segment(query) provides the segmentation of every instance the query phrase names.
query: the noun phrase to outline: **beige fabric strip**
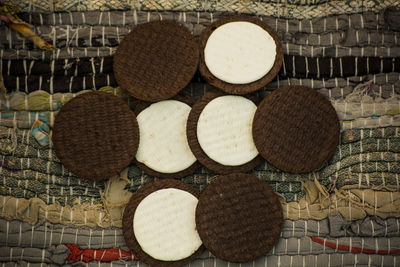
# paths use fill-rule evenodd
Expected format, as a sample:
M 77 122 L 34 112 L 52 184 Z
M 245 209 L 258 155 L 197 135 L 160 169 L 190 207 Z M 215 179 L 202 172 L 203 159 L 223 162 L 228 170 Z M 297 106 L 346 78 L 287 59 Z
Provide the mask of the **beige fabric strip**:
M 303 182 L 303 188 L 306 194 L 300 201 L 287 203 L 282 196 L 281 201 L 285 219 L 296 220 L 323 220 L 331 214 L 340 213 L 346 221 L 351 221 L 362 219 L 368 216 L 377 216 L 383 219 L 391 217 L 400 218 L 400 195 L 395 186 L 383 186 L 365 187 L 357 185 L 345 186 L 331 193 L 315 179 L 314 181 L 307 180 Z M 128 181 L 126 177 L 127 169 L 119 177 L 113 177 L 107 182 L 105 191 L 102 196 L 103 205 L 99 204 L 91 206 L 87 204 L 79 204 L 63 207 L 59 204 L 46 205 L 43 201 L 37 198 L 25 199 L 6 196 L 0 196 L 0 216 L 9 220 L 18 219 L 33 224 L 44 218 L 51 223 L 70 224 L 77 226 L 98 227 L 106 228 L 111 227 L 120 227 L 124 208 L 132 194 L 124 189 Z

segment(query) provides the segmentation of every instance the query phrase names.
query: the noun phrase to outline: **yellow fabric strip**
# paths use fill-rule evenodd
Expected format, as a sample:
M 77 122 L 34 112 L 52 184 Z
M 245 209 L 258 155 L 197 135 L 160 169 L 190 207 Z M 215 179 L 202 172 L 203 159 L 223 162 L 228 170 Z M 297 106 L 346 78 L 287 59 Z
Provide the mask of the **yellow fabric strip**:
M 62 105 L 78 95 L 84 93 L 93 91 L 91 90 L 84 90 L 77 93 L 61 93 L 51 94 L 45 91 L 39 90 L 33 92 L 29 94 L 22 92 L 17 92 L 8 94 L 4 96 L 0 97 L 0 110 L 27 111 L 55 111 L 60 109 Z M 120 96 L 124 98 L 129 98 L 127 93 L 118 87 L 105 86 L 99 89 L 99 91 L 112 93 L 116 95 Z
M 38 198 L 25 199 L 6 196 L 0 196 L 0 216 L 11 221 L 15 219 L 27 222 L 33 224 L 45 218 L 47 222 L 62 224 L 72 224 L 76 226 L 99 227 L 105 228 L 112 227 L 122 227 L 122 218 L 124 207 L 128 202 L 132 194 L 124 189 L 129 180 L 127 179 L 128 169 L 125 169 L 120 176 L 115 176 L 109 179 L 106 184 L 104 193 L 102 193 L 102 198 L 103 204 L 92 205 L 86 204 L 78 204 L 71 206 L 62 206 L 58 203 L 48 205 L 42 200 Z
M 396 186 L 384 186 L 362 187 L 360 190 L 359 185 L 344 186 L 330 195 L 327 190 L 323 185 L 322 187 L 316 179 L 313 181 L 304 181 L 303 185 L 306 195 L 298 202 L 292 202 L 286 203 L 282 201 L 285 218 L 291 220 L 308 219 L 321 220 L 327 218 L 329 214 L 335 213 L 339 213 L 348 221 L 358 220 L 370 215 L 378 216 L 384 219 L 391 217 L 400 217 L 400 192 L 397 191 Z

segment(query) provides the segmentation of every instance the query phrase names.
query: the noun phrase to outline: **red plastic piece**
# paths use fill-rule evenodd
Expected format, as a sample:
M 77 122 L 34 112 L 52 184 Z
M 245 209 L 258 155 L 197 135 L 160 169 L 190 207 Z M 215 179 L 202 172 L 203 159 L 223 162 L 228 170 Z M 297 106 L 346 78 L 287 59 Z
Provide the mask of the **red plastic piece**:
M 96 260 L 96 261 L 107 262 L 118 260 L 126 260 L 124 261 L 139 260 L 130 252 L 120 249 L 108 248 L 110 249 L 96 249 L 98 250 L 90 249 L 80 249 L 77 245 L 73 244 L 67 244 L 66 246 L 70 249 L 70 253 L 67 259 L 69 261 L 80 262 L 78 261 L 88 262 Z

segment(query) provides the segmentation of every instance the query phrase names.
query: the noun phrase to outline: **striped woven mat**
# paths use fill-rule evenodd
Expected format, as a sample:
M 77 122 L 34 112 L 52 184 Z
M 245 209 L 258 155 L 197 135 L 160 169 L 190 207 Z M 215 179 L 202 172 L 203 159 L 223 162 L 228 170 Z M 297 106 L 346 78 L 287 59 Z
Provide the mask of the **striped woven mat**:
M 300 175 L 284 173 L 265 162 L 251 172 L 268 183 L 280 196 L 285 220 L 280 240 L 267 256 L 241 266 L 400 266 L 400 260 L 400 31 L 400 0 L 366 0 L 362 1 L 310 0 L 237 1 L 229 0 L 166 0 L 6 0 L 0 6 L 0 16 L 5 13 L 4 5 L 18 7 L 18 17 L 32 26 L 32 31 L 54 47 L 51 51 L 41 49 L 0 21 L 0 262 L 5 266 L 54 266 L 58 265 L 89 266 L 145 266 L 127 249 L 122 235 L 121 220 L 123 209 L 132 194 L 142 185 L 155 179 L 132 164 L 119 175 L 103 182 L 81 180 L 64 168 L 54 153 L 51 141 L 51 129 L 58 110 L 68 101 L 77 95 L 92 90 L 98 90 L 122 96 L 132 108 L 135 100 L 117 86 L 112 69 L 113 55 L 121 40 L 138 24 L 156 20 L 172 20 L 182 22 L 197 38 L 206 25 L 227 14 L 240 13 L 258 17 L 276 30 L 283 44 L 284 62 L 278 76 L 258 93 L 263 97 L 282 85 L 306 85 L 324 94 L 336 109 L 341 125 L 340 143 L 332 159 L 315 173 Z M 215 178 L 215 174 L 202 167 L 194 174 L 180 179 L 201 191 Z M 212 88 L 197 73 L 184 91 L 197 99 Z M 237 266 L 221 260 L 206 251 L 189 266 Z

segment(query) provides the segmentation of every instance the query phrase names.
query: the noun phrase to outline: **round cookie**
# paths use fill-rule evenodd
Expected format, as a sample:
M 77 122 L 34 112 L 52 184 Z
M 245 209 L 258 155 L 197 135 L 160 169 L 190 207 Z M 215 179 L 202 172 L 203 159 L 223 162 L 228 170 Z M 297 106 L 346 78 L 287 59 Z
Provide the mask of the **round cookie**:
M 266 254 L 275 245 L 279 238 L 283 221 L 282 207 L 278 197 L 267 183 L 250 174 L 237 173 L 224 176 L 220 176 L 209 185 L 201 194 L 196 210 L 196 223 L 198 232 L 203 243 L 207 249 L 217 257 L 230 262 L 247 262 L 258 258 Z
M 208 83 L 228 93 L 235 94 L 245 94 L 256 91 L 270 82 L 278 73 L 282 64 L 283 58 L 283 54 L 282 45 L 276 32 L 262 21 L 257 18 L 246 16 L 231 16 L 222 18 L 206 27 L 201 34 L 199 42 L 200 50 L 200 57 L 199 70 Z
M 191 108 L 187 100 L 183 98 L 175 98 L 178 99 L 183 99 L 183 101 L 173 100 L 164 100 L 144 107 L 137 114 L 137 118 L 139 126 L 140 138 L 139 147 L 136 156 L 136 160 L 140 168 L 145 172 L 150 175 L 163 178 L 180 178 L 191 174 L 200 166 L 190 149 L 187 141 L 186 132 L 186 123 Z
M 187 134 L 189 145 L 193 153 L 202 164 L 213 171 L 224 174 L 235 172 L 245 172 L 251 170 L 262 162 L 262 158 L 258 156 L 258 152 L 253 142 L 252 133 L 252 122 L 256 106 L 251 100 L 242 96 L 238 96 L 226 95 L 218 91 L 209 91 L 200 99 L 195 104 L 190 112 L 187 124 Z
M 181 266 L 189 262 L 201 254 L 204 248 L 196 230 L 195 219 L 195 211 L 198 201 L 199 193 L 191 187 L 180 181 L 171 179 L 162 179 L 146 184 L 133 194 L 129 202 L 125 208 L 123 218 L 123 231 L 125 240 L 127 245 L 140 260 L 151 266 Z
M 137 151 L 139 140 L 139 134 L 138 125 L 134 114 L 122 99 L 109 93 L 99 92 L 88 92 L 80 95 L 67 102 L 60 110 L 55 119 L 53 130 L 52 140 L 56 154 L 64 166 L 71 172 L 80 177 L 98 181 L 105 179 L 118 174 L 131 163 Z
M 214 98 L 206 105 L 200 114 L 197 124 L 197 137 L 202 150 L 213 160 L 223 165 L 232 166 L 236 166 L 246 164 L 257 156 L 258 152 L 254 144 L 252 136 L 251 127 L 252 122 L 257 106 L 250 100 L 241 96 L 229 95 Z
M 146 101 L 158 101 L 170 98 L 174 96 L 188 84 L 196 72 L 199 58 L 198 47 L 191 33 L 183 26 L 177 22 L 169 21 L 156 21 L 145 23 L 137 26 L 124 38 L 117 49 L 114 59 L 114 72 L 117 83 L 122 89 L 126 90 L 135 98 Z
M 283 171 L 294 173 L 305 173 L 310 172 L 319 168 L 334 154 L 339 142 L 340 126 L 338 117 L 334 108 L 326 97 L 311 88 L 303 86 L 284 86 L 265 97 L 258 107 L 253 122 L 253 135 L 256 146 L 261 155 L 271 164 Z

